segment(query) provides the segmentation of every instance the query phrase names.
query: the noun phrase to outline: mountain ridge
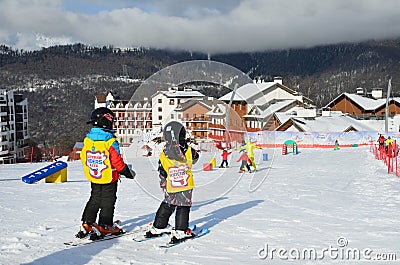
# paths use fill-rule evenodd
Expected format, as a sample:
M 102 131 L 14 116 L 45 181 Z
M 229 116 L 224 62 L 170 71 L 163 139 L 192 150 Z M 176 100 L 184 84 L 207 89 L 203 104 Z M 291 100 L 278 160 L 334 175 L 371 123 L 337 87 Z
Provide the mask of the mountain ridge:
M 92 47 L 81 44 L 75 44 L 45 48 L 39 51 L 19 51 L 3 45 L 0 46 L 0 88 L 17 90 L 29 99 L 29 130 L 33 144 L 58 145 L 65 148 L 71 148 L 76 141 L 81 141 L 89 127 L 84 123 L 93 107 L 94 95 L 113 91 L 123 98 L 130 98 L 140 83 L 119 77 L 127 75 L 135 79 L 144 80 L 165 67 L 188 60 L 211 60 L 229 64 L 247 74 L 252 78 L 259 77 L 269 80 L 276 76 L 281 76 L 285 85 L 298 91 L 314 101 L 316 107 L 322 107 L 341 93 L 346 92 L 354 93 L 357 87 L 371 88 L 378 87 L 386 88 L 388 80 L 392 76 L 392 93 L 399 92 L 400 78 L 400 39 L 382 41 L 372 41 L 360 43 L 346 43 L 308 48 L 246 53 L 219 54 L 211 55 L 186 51 L 161 50 L 140 48 L 129 50 L 124 50 L 110 46 Z M 222 96 L 220 91 L 208 91 L 214 96 Z

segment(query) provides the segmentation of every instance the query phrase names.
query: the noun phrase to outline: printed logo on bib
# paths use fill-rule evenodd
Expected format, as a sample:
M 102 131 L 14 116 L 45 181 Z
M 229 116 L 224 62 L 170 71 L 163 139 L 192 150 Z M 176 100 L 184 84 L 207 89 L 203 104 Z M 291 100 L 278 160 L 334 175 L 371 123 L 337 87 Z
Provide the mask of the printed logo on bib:
M 107 158 L 104 152 L 93 152 L 87 151 L 86 154 L 86 165 L 87 165 L 89 169 L 89 173 L 92 177 L 97 179 L 101 178 L 102 174 L 102 171 L 106 169 L 108 167 L 104 162 Z
M 187 165 L 183 164 L 177 167 L 170 167 L 169 170 L 169 176 L 171 184 L 172 187 L 177 188 L 182 187 L 186 187 L 188 184 L 187 179 L 188 181 L 189 175 L 186 173 L 188 169 Z

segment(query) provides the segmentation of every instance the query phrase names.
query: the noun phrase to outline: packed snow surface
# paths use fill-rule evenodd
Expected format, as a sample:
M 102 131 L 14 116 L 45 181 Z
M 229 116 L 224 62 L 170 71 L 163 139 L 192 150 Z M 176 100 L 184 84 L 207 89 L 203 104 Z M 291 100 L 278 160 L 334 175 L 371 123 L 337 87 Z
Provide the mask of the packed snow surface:
M 284 156 L 279 149 L 256 150 L 257 172 L 239 174 L 238 152 L 234 151 L 229 158 L 229 168 L 217 168 L 221 161 L 221 152 L 201 152 L 200 160 L 193 168 L 196 185 L 190 217 L 193 225 L 209 227 L 210 234 L 166 250 L 159 248 L 169 237 L 137 243 L 128 235 L 119 238 L 78 247 L 66 247 L 63 243 L 72 240 L 79 228 L 81 214 L 90 194 L 90 185 L 83 175 L 83 168 L 80 161 L 68 162 L 68 181 L 63 183 L 45 183 L 44 179 L 34 184 L 25 184 L 20 178 L 49 164 L 45 163 L 0 165 L 0 220 L 2 231 L 0 239 L 0 264 L 37 264 L 43 265 L 66 264 L 76 265 L 87 264 L 290 264 L 371 264 L 369 260 L 379 260 L 375 264 L 395 264 L 395 261 L 382 261 L 382 259 L 400 259 L 400 179 L 388 172 L 383 162 L 374 159 L 368 148 L 355 147 L 336 151 L 329 149 L 302 149 L 296 156 L 290 153 Z M 127 158 L 137 173 L 136 180 L 120 179 L 115 214 L 115 219 L 120 219 L 125 229 L 130 232 L 138 226 L 151 222 L 159 205 L 162 194 L 158 186 L 157 157 Z M 203 171 L 203 164 L 216 157 L 217 167 L 211 171 Z M 357 252 L 355 256 L 345 257 L 348 250 Z M 268 160 L 263 162 L 264 154 L 268 154 Z M 173 215 L 169 223 L 174 224 Z

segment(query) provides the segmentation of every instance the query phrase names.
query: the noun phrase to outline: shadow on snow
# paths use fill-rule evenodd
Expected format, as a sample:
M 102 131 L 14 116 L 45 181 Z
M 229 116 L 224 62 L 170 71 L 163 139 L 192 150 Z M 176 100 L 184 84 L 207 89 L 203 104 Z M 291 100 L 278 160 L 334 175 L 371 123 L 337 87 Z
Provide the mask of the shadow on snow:
M 68 248 L 56 252 L 28 263 L 23 263 L 23 265 L 36 265 L 59 264 L 61 260 L 63 264 L 82 265 L 89 263 L 91 261 L 93 256 L 95 256 L 104 249 L 110 248 L 115 244 L 115 240 L 109 240 L 96 243 L 96 248 L 91 245 L 86 245 Z M 244 203 L 227 206 L 209 213 L 204 217 L 191 222 L 195 224 L 202 224 L 203 227 L 211 228 L 218 224 L 222 221 L 234 216 L 238 215 L 244 211 L 260 204 L 264 200 L 253 200 L 255 201 L 244 202 Z M 143 225 L 153 221 L 155 213 L 142 215 L 123 222 L 123 226 L 128 232 L 133 230 L 135 227 Z M 194 206 L 191 209 L 195 211 L 204 205 Z M 215 200 L 217 201 L 227 199 L 226 197 Z

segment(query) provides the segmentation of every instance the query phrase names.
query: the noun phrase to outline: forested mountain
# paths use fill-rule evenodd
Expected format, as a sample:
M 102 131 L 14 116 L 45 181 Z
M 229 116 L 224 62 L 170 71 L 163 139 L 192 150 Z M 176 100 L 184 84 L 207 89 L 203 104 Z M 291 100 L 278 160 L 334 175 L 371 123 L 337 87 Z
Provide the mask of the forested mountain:
M 93 106 L 94 96 L 99 93 L 115 92 L 123 99 L 130 99 L 140 82 L 134 82 L 130 79 L 118 78 L 127 74 L 130 78 L 144 80 L 163 68 L 176 63 L 191 60 L 208 59 L 232 65 L 252 77 L 260 76 L 269 80 L 276 76 L 281 76 L 285 85 L 298 91 L 313 100 L 317 107 L 322 107 L 342 92 L 354 92 L 357 87 L 363 87 L 369 89 L 376 87 L 387 87 L 388 78 L 392 76 L 392 90 L 399 93 L 400 77 L 400 39 L 388 41 L 372 41 L 363 43 L 320 46 L 306 49 L 296 49 L 248 53 L 220 54 L 211 55 L 181 51 L 142 49 L 123 50 L 113 47 L 91 47 L 81 44 L 49 47 L 38 51 L 14 50 L 10 47 L 0 45 L 0 88 L 18 90 L 29 99 L 29 128 L 32 141 L 39 144 L 43 143 L 71 148 L 76 141 L 81 141 L 89 127 L 85 123 Z M 218 91 L 212 94 L 218 96 Z

